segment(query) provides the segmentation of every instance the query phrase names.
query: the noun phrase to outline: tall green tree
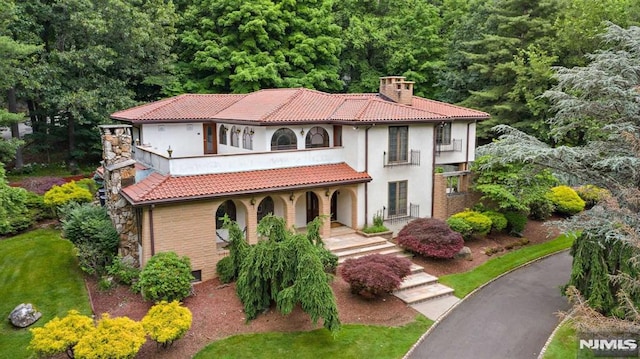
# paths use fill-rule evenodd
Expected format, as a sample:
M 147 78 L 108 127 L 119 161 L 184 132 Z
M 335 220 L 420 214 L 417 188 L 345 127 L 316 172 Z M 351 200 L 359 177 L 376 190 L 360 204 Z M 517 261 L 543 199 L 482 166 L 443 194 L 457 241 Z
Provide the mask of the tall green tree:
M 389 1 L 348 0 L 336 2 L 335 8 L 337 24 L 342 28 L 341 37 L 345 46 L 340 58 L 341 76 L 345 82 L 346 92 L 378 92 L 380 76 L 401 75 L 416 82 L 415 90 L 417 95 L 432 96 L 435 92 L 435 71 L 443 65 L 444 42 L 441 33 L 443 24 L 438 8 L 426 1 L 415 0 Z
M 576 184 L 595 184 L 610 190 L 616 201 L 605 201 L 591 210 L 576 216 L 566 223 L 565 228 L 581 233 L 572 246 L 573 267 L 569 285 L 578 289 L 589 304 L 602 313 L 622 317 L 639 322 L 640 292 L 638 256 L 640 252 L 640 108 L 638 89 L 640 81 L 640 27 L 622 28 L 610 23 L 600 43 L 603 49 L 587 56 L 590 61 L 585 67 L 558 68 L 556 76 L 558 83 L 544 95 L 551 102 L 554 115 L 550 120 L 553 135 L 558 138 L 579 137 L 575 142 L 580 145 L 551 147 L 532 137 L 514 129 L 503 126 L 499 140 L 485 147 L 485 153 L 489 153 L 494 161 L 505 163 L 515 162 L 545 166 L 566 180 Z
M 553 25 L 557 8 L 557 0 L 545 0 L 533 2 L 525 0 L 476 0 L 470 4 L 470 16 L 458 24 L 451 39 L 454 44 L 448 56 L 447 73 L 442 76 L 441 86 L 447 88 L 443 99 L 459 102 L 463 105 L 483 110 L 492 114 L 492 119 L 480 124 L 478 134 L 482 139 L 490 137 L 488 129 L 497 124 L 509 124 L 532 133 L 539 129 L 546 107 L 543 101 L 537 99 L 549 86 L 552 77 L 548 67 L 557 61 L 551 51 L 554 33 Z
M 194 0 L 186 9 L 180 25 L 180 43 L 176 48 L 179 58 L 182 76 L 181 83 L 174 87 L 175 92 L 226 92 L 245 93 L 263 88 L 304 87 L 322 90 L 338 90 L 342 87 L 338 71 L 338 57 L 343 45 L 338 35 L 340 30 L 333 20 L 330 0 L 258 0 L 254 1 L 232 0 Z
M 94 126 L 107 120 L 109 113 L 134 104 L 138 101 L 156 99 L 162 94 L 163 87 L 170 82 L 168 76 L 172 60 L 170 51 L 174 38 L 174 23 L 175 17 L 172 3 L 161 0 L 138 0 L 134 1 L 114 0 L 62 0 L 53 2 L 41 0 L 16 3 L 19 18 L 10 24 L 9 29 L 15 38 L 38 45 L 43 48 L 29 74 L 37 85 L 18 93 L 18 97 L 29 104 L 30 115 L 34 125 L 34 142 L 43 143 L 46 137 L 60 135 L 67 146 L 69 163 L 73 165 L 76 161 L 96 158 L 98 138 Z

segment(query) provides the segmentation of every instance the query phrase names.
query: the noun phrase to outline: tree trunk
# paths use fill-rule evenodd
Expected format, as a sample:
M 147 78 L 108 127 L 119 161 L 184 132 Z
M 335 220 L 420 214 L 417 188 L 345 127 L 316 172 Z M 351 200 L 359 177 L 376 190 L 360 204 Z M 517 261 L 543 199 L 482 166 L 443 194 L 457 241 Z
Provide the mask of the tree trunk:
M 75 120 L 73 114 L 68 114 L 68 152 L 69 150 L 68 159 L 69 157 L 68 167 L 72 174 L 77 174 L 78 170 L 78 164 L 75 155 L 76 144 L 75 141 Z
M 18 113 L 16 95 L 15 88 L 10 88 L 7 92 L 8 108 L 9 112 L 14 113 Z M 16 149 L 15 160 L 15 169 L 20 170 L 24 165 L 22 150 L 22 146 L 20 146 Z M 19 123 L 17 122 L 11 124 L 11 132 L 12 138 L 20 140 Z

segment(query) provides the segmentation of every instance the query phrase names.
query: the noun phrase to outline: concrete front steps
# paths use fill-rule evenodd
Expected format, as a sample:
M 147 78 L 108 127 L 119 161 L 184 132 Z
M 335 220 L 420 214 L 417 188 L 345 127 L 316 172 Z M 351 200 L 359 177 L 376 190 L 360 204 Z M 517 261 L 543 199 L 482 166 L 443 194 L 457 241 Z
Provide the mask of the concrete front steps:
M 412 263 L 411 274 L 404 279 L 400 287 L 393 294 L 406 303 L 429 318 L 434 320 L 460 300 L 453 295 L 454 290 L 437 282 L 438 278 L 424 272 L 423 267 Z M 376 253 L 398 256 L 413 257 L 394 244 L 381 237 L 365 237 L 352 230 L 341 228 L 332 229 L 332 237 L 324 239 L 325 247 L 338 256 L 340 265 L 349 258 L 356 258 Z

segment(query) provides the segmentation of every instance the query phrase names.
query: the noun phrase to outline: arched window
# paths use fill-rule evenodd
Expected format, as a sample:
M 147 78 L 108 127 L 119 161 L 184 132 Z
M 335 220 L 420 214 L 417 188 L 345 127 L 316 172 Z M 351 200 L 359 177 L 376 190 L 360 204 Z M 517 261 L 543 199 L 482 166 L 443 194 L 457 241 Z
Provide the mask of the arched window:
M 307 134 L 305 142 L 305 148 L 312 148 L 329 147 L 329 137 L 327 132 L 324 128 L 316 126 L 310 129 Z
M 222 144 L 226 145 L 227 143 L 227 128 L 225 125 L 221 125 L 220 127 L 219 134 L 219 143 Z
M 216 228 L 221 230 L 223 223 L 222 218 L 226 213 L 232 221 L 237 221 L 236 212 L 236 207 L 234 201 L 228 200 L 221 204 L 218 208 L 216 212 Z
M 251 150 L 253 147 L 253 130 L 251 130 L 247 127 L 245 127 L 243 133 L 243 148 Z
M 231 146 L 238 147 L 239 147 L 239 138 L 240 128 L 235 126 L 232 126 L 231 131 L 231 135 L 230 133 L 231 138 L 230 142 Z
M 295 133 L 291 130 L 287 128 L 279 128 L 273 135 L 271 141 L 271 150 L 274 151 L 296 149 L 297 147 L 297 139 Z

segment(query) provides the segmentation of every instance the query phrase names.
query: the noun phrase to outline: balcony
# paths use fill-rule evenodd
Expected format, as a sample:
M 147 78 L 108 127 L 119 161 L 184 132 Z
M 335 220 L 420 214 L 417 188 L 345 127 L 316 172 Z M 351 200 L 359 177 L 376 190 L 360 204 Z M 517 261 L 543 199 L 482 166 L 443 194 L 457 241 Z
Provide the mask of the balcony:
M 389 157 L 386 151 L 383 154 L 383 167 L 404 166 L 420 166 L 420 150 L 410 150 L 408 156 L 407 160 L 393 161 L 389 161 Z
M 328 164 L 346 162 L 343 147 L 337 147 L 271 152 L 224 154 L 184 157 L 170 157 L 166 151 L 161 152 L 145 146 L 135 146 L 134 159 L 152 168 L 161 173 L 181 176 L 188 175 L 237 172 L 246 171 Z
M 461 139 L 452 139 L 450 143 L 449 144 L 445 144 L 437 143 L 436 146 L 436 156 L 440 155 L 441 152 L 461 152 L 462 150 L 462 146 L 463 140 Z

